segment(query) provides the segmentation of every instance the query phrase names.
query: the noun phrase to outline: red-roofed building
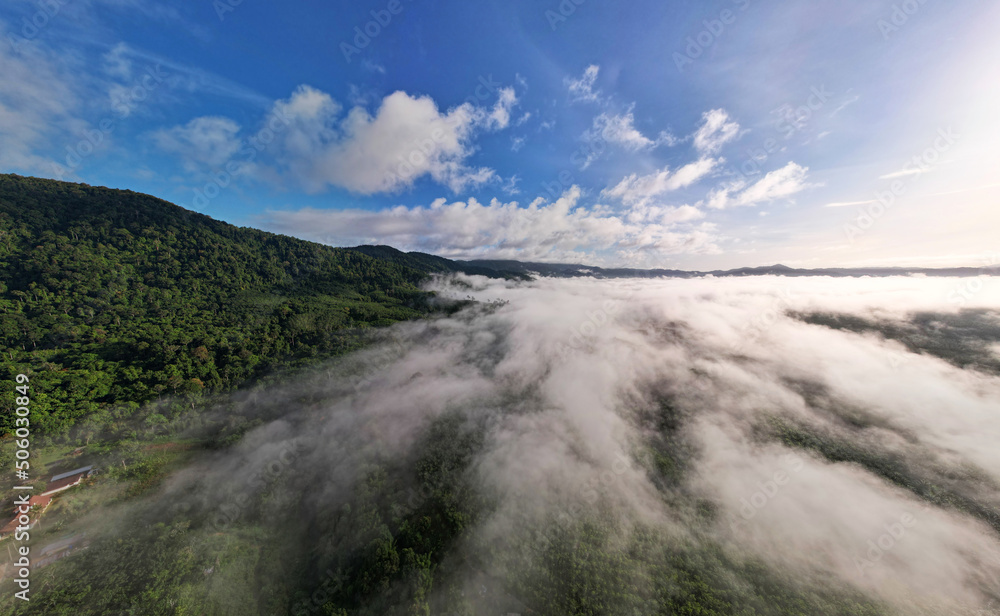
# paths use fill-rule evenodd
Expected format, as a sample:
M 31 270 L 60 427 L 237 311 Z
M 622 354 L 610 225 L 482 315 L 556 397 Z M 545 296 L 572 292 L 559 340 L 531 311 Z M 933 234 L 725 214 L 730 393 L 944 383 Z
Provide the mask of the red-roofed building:
M 33 512 L 42 513 L 48 507 L 52 500 L 52 496 L 42 495 L 37 496 L 32 496 L 29 500 L 29 505 Z
M 89 466 L 72 471 L 54 476 L 43 492 L 41 496 L 48 496 L 62 491 L 79 484 L 85 477 L 89 475 L 93 467 Z
M 27 529 L 34 527 L 41 515 L 52 502 L 53 495 L 81 483 L 83 479 L 90 475 L 93 470 L 93 466 L 87 466 L 53 476 L 42 494 L 30 497 L 28 501 L 29 508 Z M 14 517 L 0 529 L 0 540 L 17 530 L 20 514 L 20 505 L 15 504 Z

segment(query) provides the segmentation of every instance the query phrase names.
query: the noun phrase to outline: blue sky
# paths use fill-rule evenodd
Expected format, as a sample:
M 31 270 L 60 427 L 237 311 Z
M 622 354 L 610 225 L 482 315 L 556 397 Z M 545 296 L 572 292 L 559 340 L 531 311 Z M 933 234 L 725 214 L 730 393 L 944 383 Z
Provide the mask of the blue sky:
M 782 263 L 798 266 L 899 265 L 985 265 L 1000 248 L 1000 156 L 1000 104 L 1000 4 L 984 0 L 824 1 L 611 2 L 596 0 L 473 2 L 418 0 L 270 3 L 234 0 L 163 3 L 146 0 L 5 0 L 0 11 L 0 170 L 143 191 L 223 220 L 337 245 L 381 243 L 458 258 L 497 258 L 653 267 L 711 268 Z

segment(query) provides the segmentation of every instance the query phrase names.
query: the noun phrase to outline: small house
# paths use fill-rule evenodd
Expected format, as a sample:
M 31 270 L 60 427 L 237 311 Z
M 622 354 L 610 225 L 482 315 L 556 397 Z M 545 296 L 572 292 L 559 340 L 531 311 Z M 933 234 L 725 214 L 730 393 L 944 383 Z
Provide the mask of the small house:
M 86 466 L 68 472 L 53 476 L 41 496 L 49 496 L 77 485 L 92 472 L 93 466 Z

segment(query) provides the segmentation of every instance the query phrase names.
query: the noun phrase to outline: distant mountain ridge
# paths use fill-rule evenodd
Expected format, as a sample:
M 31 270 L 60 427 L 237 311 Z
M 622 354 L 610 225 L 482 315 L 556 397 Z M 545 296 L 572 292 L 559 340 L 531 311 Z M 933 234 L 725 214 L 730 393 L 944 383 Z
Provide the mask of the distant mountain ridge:
M 572 264 L 525 262 L 510 260 L 471 260 L 457 262 L 473 267 L 506 272 L 553 277 L 638 278 L 691 278 L 707 276 L 724 277 L 772 275 L 795 277 L 809 276 L 854 277 L 870 276 L 875 277 L 910 275 L 921 275 L 945 277 L 967 277 L 985 274 L 1000 275 L 1000 266 L 985 268 L 964 267 L 942 268 L 906 268 L 884 267 L 860 268 L 826 268 L 798 269 L 779 264 L 768 266 L 739 268 L 728 270 L 694 271 L 666 269 L 604 268 L 595 266 Z
M 778 264 L 769 266 L 747 267 L 725 270 L 700 271 L 656 268 L 649 269 L 631 268 L 610 268 L 581 264 L 532 262 L 513 260 L 455 260 L 417 251 L 405 252 L 386 245 L 363 245 L 344 250 L 359 252 L 371 257 L 392 262 L 413 269 L 432 274 L 462 273 L 496 278 L 528 280 L 535 276 L 565 278 L 577 277 L 612 278 L 694 278 L 707 276 L 728 277 L 773 275 L 793 277 L 816 276 L 845 277 L 919 275 L 946 277 L 968 277 L 985 274 L 1000 275 L 1000 266 L 985 268 L 963 267 L 941 268 L 885 267 L 853 268 L 816 268 L 800 269 Z

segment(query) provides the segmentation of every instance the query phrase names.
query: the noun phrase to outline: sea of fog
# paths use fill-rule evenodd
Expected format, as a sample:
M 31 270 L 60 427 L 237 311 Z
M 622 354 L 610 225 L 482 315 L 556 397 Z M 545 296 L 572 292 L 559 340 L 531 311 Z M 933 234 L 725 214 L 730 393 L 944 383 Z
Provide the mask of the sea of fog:
M 547 279 L 518 283 L 462 276 L 436 279 L 431 286 L 442 301 L 476 299 L 448 316 L 396 325 L 372 348 L 335 362 L 319 373 L 249 397 L 244 403 L 284 408 L 288 413 L 253 430 L 236 446 L 172 478 L 162 492 L 163 502 L 196 501 L 218 508 L 223 527 L 244 513 L 226 513 L 225 504 L 242 502 L 261 485 L 232 479 L 260 475 L 279 461 L 295 466 L 283 479 L 284 502 L 295 502 L 294 524 L 309 524 L 307 550 L 321 569 L 358 546 L 335 514 L 354 502 L 373 465 L 403 479 L 415 450 L 427 446 L 427 427 L 450 416 L 476 435 L 471 454 L 448 479 L 475 493 L 482 505 L 438 569 L 450 572 L 449 588 L 461 587 L 463 600 L 528 610 L 547 600 L 532 583 L 553 575 L 552 541 L 580 541 L 581 524 L 599 519 L 601 554 L 630 554 L 618 574 L 634 581 L 637 596 L 656 596 L 656 576 L 673 566 L 639 554 L 644 540 L 726 563 L 756 563 L 803 592 L 861 597 L 899 614 L 1000 614 L 1000 278 L 800 278 L 766 277 L 641 280 Z M 400 480 L 391 506 L 401 519 L 432 495 Z M 749 585 L 744 565 L 715 566 L 715 582 L 737 589 Z M 265 509 L 253 513 L 266 523 L 289 524 L 288 509 Z

